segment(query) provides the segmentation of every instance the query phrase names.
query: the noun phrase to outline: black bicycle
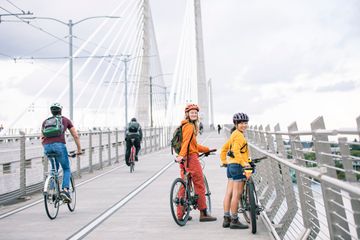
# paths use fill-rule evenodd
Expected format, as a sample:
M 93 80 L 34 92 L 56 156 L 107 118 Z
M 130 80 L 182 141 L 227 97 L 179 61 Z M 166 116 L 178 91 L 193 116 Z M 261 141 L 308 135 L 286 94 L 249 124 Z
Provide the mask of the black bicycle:
M 75 183 L 72 172 L 70 176 L 69 193 L 71 198 L 70 202 L 65 201 L 61 195 L 59 175 L 55 160 L 56 154 L 47 154 L 46 156 L 50 161 L 51 169 L 45 180 L 43 191 L 45 209 L 48 217 L 52 220 L 56 218 L 58 214 L 60 205 L 67 204 L 69 210 L 72 212 L 75 210 L 76 202 L 76 192 Z M 76 156 L 76 152 L 68 155 L 68 156 L 73 158 Z
M 174 219 L 176 223 L 180 226 L 184 226 L 189 219 L 190 211 L 198 208 L 198 194 L 195 193 L 191 174 L 185 170 L 184 161 L 178 163 L 183 165 L 184 179 L 180 178 L 176 178 L 173 182 L 171 187 L 170 196 L 170 200 L 171 212 Z M 204 174 L 205 195 L 207 208 L 207 212 L 211 214 L 211 194 L 207 180 L 205 174 Z M 202 158 L 209 155 L 217 150 L 214 150 L 209 152 L 200 154 L 198 158 Z M 204 170 L 205 164 L 202 160 L 202 167 Z
M 251 231 L 254 235 L 257 231 L 257 219 L 259 214 L 260 216 L 260 212 L 264 210 L 264 209 L 260 204 L 258 200 L 257 194 L 256 192 L 255 183 L 251 175 L 252 175 L 254 169 L 253 167 L 243 168 L 244 175 L 246 176 L 246 180 L 243 191 L 242 197 L 240 201 L 240 206 L 238 211 L 239 213 L 243 213 L 243 215 L 248 224 L 252 223 L 251 224 Z M 259 161 L 264 159 L 268 157 L 265 156 L 264 157 L 258 158 L 251 160 L 255 163 L 259 162 Z

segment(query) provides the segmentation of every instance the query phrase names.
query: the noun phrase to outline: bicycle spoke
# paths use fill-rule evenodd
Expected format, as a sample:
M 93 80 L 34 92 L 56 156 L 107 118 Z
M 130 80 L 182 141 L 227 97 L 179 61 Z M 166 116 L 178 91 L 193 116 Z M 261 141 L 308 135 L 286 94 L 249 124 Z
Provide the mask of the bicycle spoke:
M 60 204 L 59 201 L 59 189 L 54 177 L 50 176 L 52 177 L 48 177 L 44 184 L 46 184 L 44 194 L 44 199 L 45 209 L 47 214 L 50 219 L 55 219 L 58 213 Z

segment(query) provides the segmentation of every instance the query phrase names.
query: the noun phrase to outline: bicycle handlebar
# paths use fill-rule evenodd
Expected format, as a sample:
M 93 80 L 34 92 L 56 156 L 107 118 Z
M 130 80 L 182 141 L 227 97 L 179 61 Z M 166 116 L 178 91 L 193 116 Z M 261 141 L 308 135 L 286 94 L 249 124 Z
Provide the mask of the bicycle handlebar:
M 69 157 L 74 158 L 79 155 L 81 155 L 85 153 L 85 149 L 83 149 L 82 148 L 81 153 L 77 153 L 76 151 L 70 151 L 68 154 Z
M 199 158 L 206 157 L 210 155 L 214 155 L 216 154 L 212 153 L 217 151 L 217 149 L 212 149 L 207 152 L 202 153 L 198 156 Z M 185 162 L 184 158 L 180 161 L 182 162 L 177 162 L 175 158 L 174 162 L 181 164 L 183 164 Z
M 261 162 L 260 161 L 267 158 L 267 156 L 262 156 L 264 157 L 255 158 L 251 160 L 255 163 Z

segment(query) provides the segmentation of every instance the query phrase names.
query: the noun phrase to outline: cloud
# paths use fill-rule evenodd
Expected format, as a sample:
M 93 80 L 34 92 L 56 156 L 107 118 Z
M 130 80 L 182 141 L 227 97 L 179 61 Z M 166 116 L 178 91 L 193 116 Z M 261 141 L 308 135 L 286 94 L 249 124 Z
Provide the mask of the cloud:
M 321 92 L 329 92 L 344 91 L 344 92 L 348 91 L 352 91 L 353 89 L 358 87 L 354 81 L 343 81 L 334 84 L 321 86 L 316 89 L 316 91 Z M 359 83 L 359 80 L 358 81 Z

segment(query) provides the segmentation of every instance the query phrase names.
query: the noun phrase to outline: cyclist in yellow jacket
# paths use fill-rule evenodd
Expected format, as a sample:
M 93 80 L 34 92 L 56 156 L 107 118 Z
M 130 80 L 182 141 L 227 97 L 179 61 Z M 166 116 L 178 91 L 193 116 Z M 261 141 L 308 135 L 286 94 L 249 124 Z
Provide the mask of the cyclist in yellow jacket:
M 249 117 L 244 113 L 236 113 L 233 117 L 234 129 L 228 141 L 223 145 L 220 156 L 222 165 L 227 165 L 227 175 L 228 179 L 227 188 L 223 203 L 224 211 L 224 216 L 223 227 L 226 228 L 230 227 L 232 229 L 244 229 L 248 228 L 248 225 L 240 223 L 238 216 L 238 207 L 246 178 L 243 172 L 243 168 L 251 166 L 248 161 L 249 157 L 247 142 L 246 138 L 243 136 L 248 126 Z

